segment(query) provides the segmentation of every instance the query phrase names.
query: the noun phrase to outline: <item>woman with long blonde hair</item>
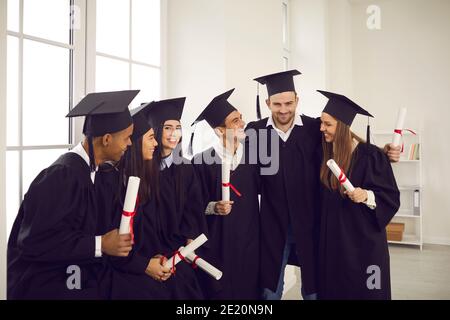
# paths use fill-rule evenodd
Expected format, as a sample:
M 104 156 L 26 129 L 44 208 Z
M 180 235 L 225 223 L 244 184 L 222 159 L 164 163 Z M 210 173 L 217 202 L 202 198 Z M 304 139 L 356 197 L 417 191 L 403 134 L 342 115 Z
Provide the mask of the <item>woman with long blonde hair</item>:
M 371 117 L 371 115 L 347 97 L 326 91 L 318 91 L 330 99 L 321 115 L 321 124 L 323 157 L 320 171 L 322 208 L 320 218 L 319 265 L 319 299 L 391 299 L 389 255 L 385 228 L 400 207 L 399 193 L 389 159 L 379 147 L 366 142 L 349 129 L 357 113 Z M 334 160 L 356 189 L 352 192 L 346 191 L 343 186 L 344 178 L 337 179 L 326 164 L 330 159 Z

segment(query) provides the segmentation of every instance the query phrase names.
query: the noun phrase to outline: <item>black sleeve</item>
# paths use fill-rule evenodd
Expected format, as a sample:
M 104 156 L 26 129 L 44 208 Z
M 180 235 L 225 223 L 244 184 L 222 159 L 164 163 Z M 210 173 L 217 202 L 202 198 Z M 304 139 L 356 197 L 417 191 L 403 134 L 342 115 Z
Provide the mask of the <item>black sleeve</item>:
M 181 229 L 182 234 L 188 239 L 195 239 L 201 234 L 207 232 L 204 201 L 202 195 L 202 189 L 196 173 L 194 172 L 193 165 L 190 164 L 185 166 L 186 195 L 184 209 L 183 219 Z
M 364 188 L 373 191 L 375 195 L 376 209 L 372 210 L 366 206 L 366 210 L 375 211 L 375 213 L 377 224 L 380 230 L 384 229 L 391 220 L 400 207 L 400 195 L 389 159 L 387 157 L 381 150 L 374 146 L 371 146 L 368 156 L 368 161 L 366 173 L 364 180 Z
M 95 234 L 86 234 L 81 230 L 75 229 L 73 225 L 80 224 L 78 219 L 86 219 L 85 214 L 96 214 L 89 211 L 89 204 L 92 200 L 82 183 L 76 178 L 71 170 L 62 166 L 54 166 L 43 171 L 33 182 L 23 202 L 24 215 L 18 236 L 17 243 L 24 259 L 34 261 L 57 261 L 95 259 Z

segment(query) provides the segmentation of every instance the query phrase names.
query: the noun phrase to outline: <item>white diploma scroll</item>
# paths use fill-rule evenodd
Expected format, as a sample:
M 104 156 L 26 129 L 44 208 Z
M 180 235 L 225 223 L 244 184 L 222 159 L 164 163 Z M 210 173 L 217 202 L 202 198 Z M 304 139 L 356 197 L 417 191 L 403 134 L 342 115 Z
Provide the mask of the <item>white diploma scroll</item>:
M 400 146 L 402 137 L 402 131 L 404 128 L 404 124 L 406 116 L 407 110 L 407 108 L 400 108 L 399 111 L 396 125 L 393 136 L 392 143 L 392 144 L 396 146 Z
M 231 163 L 229 162 L 225 159 L 223 159 L 222 162 L 222 200 L 225 201 L 230 201 L 230 187 L 229 185 L 230 181 L 230 177 Z M 224 186 L 225 183 L 228 186 Z
M 221 271 L 203 259 L 199 257 L 193 252 L 189 253 L 186 257 L 185 255 L 186 258 L 191 264 L 194 263 L 201 269 L 211 276 L 216 280 L 220 280 L 223 274 Z M 182 249 L 183 247 L 179 248 Z
M 139 187 L 140 182 L 140 178 L 132 176 L 130 176 L 128 182 L 122 215 L 119 230 L 119 234 L 127 234 L 131 233 L 130 226 L 130 222 L 134 215 L 136 203 Z
M 327 161 L 327 165 L 339 181 L 344 187 L 347 191 L 352 192 L 356 189 L 354 187 L 351 183 L 347 178 L 345 174 L 342 170 L 336 163 L 333 159 L 331 159 Z
M 200 235 L 200 236 L 193 240 L 190 244 L 185 247 L 180 247 L 179 252 L 181 256 L 186 258 L 189 254 L 193 253 L 193 252 L 207 241 L 207 237 L 203 234 Z M 182 260 L 180 256 L 176 254 L 169 259 L 168 259 L 164 265 L 164 267 L 168 268 L 172 269 L 171 268 L 177 264 Z

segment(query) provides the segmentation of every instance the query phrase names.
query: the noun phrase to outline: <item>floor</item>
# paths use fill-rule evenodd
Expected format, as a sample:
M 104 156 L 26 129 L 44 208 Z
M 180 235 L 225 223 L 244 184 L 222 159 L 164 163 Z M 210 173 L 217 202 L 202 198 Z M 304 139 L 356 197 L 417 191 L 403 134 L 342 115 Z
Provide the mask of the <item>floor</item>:
M 447 300 L 450 299 L 450 246 L 428 245 L 424 245 L 422 252 L 416 247 L 412 246 L 390 245 L 392 298 L 396 300 L 422 299 L 426 300 L 430 299 L 437 300 L 443 299 Z M 298 280 L 296 285 L 283 295 L 283 300 L 297 300 L 301 299 L 300 292 L 300 283 Z M 297 279 L 300 279 L 300 270 L 296 268 L 296 273 Z

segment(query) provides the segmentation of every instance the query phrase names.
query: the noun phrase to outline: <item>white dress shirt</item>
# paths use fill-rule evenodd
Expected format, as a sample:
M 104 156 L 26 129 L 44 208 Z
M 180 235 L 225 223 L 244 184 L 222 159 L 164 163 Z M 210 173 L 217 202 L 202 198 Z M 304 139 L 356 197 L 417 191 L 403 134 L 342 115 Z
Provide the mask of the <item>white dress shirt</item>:
M 160 169 L 161 171 L 167 168 L 171 168 L 170 167 L 173 163 L 173 151 L 170 155 L 164 158 L 162 158 Z
M 296 114 L 294 118 L 294 121 L 292 125 L 287 131 L 288 132 L 284 132 L 278 128 L 276 126 L 273 120 L 272 116 L 269 117 L 267 122 L 266 127 L 272 126 L 273 129 L 277 132 L 281 139 L 285 142 L 287 141 L 295 125 L 296 126 L 303 126 L 303 124 L 302 120 L 300 116 Z

